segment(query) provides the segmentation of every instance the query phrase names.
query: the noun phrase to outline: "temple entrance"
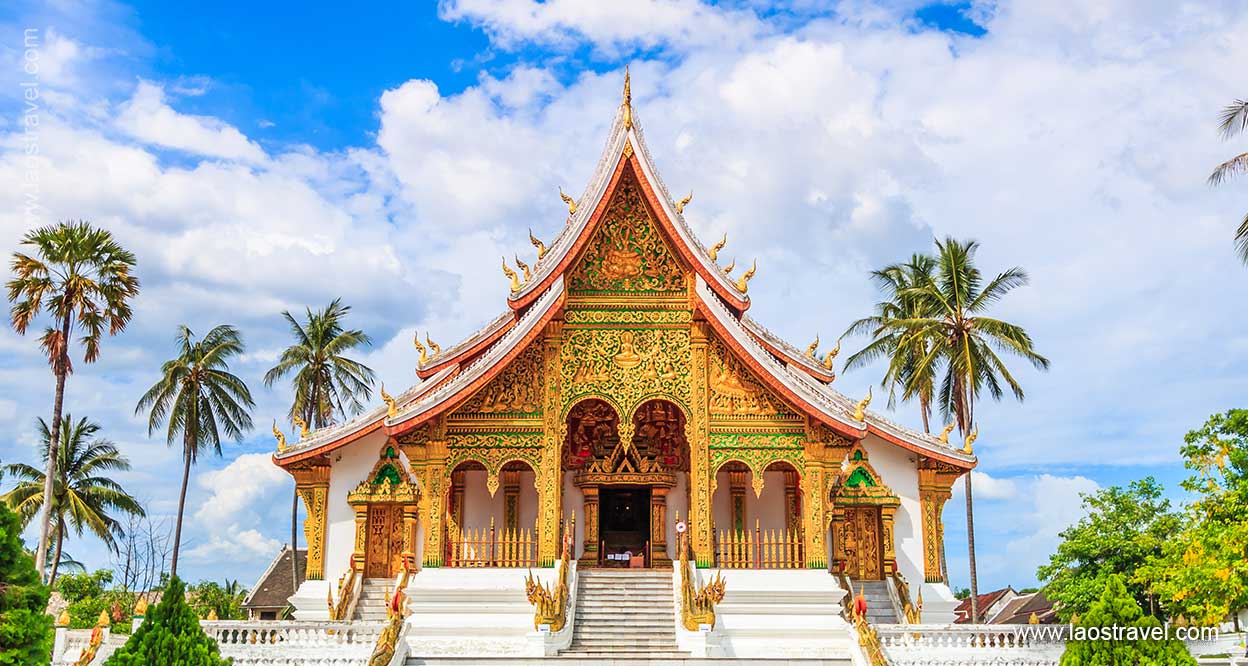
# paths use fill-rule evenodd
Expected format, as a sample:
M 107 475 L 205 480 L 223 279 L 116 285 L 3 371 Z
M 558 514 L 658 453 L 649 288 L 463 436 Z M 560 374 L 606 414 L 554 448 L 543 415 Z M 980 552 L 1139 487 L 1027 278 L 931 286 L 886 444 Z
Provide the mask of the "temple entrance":
M 851 506 L 845 508 L 845 522 L 844 551 L 846 562 L 846 574 L 856 580 L 883 580 L 883 558 L 882 549 L 880 509 L 875 506 Z
M 601 560 L 601 566 L 636 568 L 650 565 L 650 513 L 651 493 L 649 488 L 631 488 L 605 487 L 600 490 L 599 528 Z
M 364 569 L 366 578 L 393 578 L 402 568 L 402 554 L 404 547 L 404 527 L 403 506 L 395 504 L 373 504 L 368 507 L 366 532 L 367 538 Z

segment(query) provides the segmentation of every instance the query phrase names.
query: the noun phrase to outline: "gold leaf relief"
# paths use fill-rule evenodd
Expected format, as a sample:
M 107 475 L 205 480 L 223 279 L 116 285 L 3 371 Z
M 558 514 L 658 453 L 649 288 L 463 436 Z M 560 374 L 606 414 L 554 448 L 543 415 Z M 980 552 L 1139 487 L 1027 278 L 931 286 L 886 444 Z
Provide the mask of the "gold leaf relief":
M 753 376 L 731 353 L 719 340 L 712 343 L 708 369 L 710 392 L 708 402 L 709 412 L 714 415 L 747 415 L 770 416 L 793 414 L 793 410 L 776 397 Z
M 541 400 L 543 395 L 541 350 L 539 345 L 532 345 L 517 357 L 508 368 L 477 393 L 462 407 L 456 410 L 456 415 L 472 413 L 503 414 L 532 414 L 541 412 Z

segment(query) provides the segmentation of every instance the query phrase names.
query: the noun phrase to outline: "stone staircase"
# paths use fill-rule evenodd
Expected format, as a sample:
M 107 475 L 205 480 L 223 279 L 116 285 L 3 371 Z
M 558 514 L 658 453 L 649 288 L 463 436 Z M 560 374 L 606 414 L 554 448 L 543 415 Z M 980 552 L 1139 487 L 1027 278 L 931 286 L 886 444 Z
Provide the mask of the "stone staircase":
M 387 617 L 386 600 L 387 593 L 393 593 L 394 580 L 386 578 L 375 578 L 362 581 L 360 597 L 355 606 L 353 620 L 380 621 L 385 621 Z
M 672 576 L 669 570 L 587 569 L 578 570 L 575 623 L 571 645 L 560 656 L 591 660 L 598 659 L 681 659 L 689 656 L 687 652 L 679 650 L 676 641 Z
M 861 591 L 867 601 L 867 616 L 869 624 L 900 624 L 900 618 L 889 595 L 888 581 L 867 581 L 851 579 L 852 587 L 851 593 L 855 596 Z M 848 598 L 851 604 L 854 596 Z

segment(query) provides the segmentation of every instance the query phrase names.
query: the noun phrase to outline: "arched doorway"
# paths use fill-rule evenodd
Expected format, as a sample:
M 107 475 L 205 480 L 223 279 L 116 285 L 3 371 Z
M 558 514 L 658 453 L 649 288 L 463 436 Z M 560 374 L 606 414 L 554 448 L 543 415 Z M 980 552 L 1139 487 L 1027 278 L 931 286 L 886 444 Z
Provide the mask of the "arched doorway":
M 637 408 L 623 429 L 617 411 L 605 399 L 591 398 L 575 404 L 566 417 L 567 432 L 562 457 L 563 469 L 572 472 L 572 483 L 581 492 L 584 518 L 581 562 L 597 566 L 627 567 L 660 566 L 670 561 L 667 549 L 667 498 L 670 490 L 677 485 L 677 474 L 688 470 L 689 447 L 685 435 L 685 415 L 675 403 L 659 399 L 647 401 Z
M 807 566 L 802 522 L 802 503 L 800 473 L 791 463 L 784 461 L 771 462 L 759 475 L 741 460 L 728 460 L 716 470 L 712 499 L 713 545 L 715 567 L 727 568 L 801 569 Z
M 404 466 L 394 443 L 387 443 L 382 450 L 378 461 L 368 475 L 347 497 L 355 512 L 357 533 L 356 549 L 352 557 L 352 568 L 367 578 L 392 578 L 402 571 L 415 571 L 415 539 L 419 494 L 418 486 Z
M 449 567 L 531 567 L 537 565 L 537 547 L 536 528 L 538 505 L 534 470 L 526 461 L 514 460 L 504 463 L 496 474 L 491 474 L 485 465 L 477 460 L 466 460 L 455 465 L 451 472 L 447 500 L 446 549 L 444 561 Z
M 882 580 L 896 571 L 896 560 L 893 540 L 893 522 L 900 500 L 884 483 L 882 478 L 869 462 L 866 450 L 857 443 L 847 457 L 844 473 L 833 491 L 832 532 L 833 570 L 856 580 Z

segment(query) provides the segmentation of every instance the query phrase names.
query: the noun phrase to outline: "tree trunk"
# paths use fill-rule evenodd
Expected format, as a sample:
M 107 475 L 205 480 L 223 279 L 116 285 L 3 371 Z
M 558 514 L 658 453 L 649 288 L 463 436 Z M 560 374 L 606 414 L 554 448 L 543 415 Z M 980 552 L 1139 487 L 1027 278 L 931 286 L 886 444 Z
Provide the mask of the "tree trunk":
M 60 559 L 61 559 L 64 534 L 64 526 L 62 522 L 57 527 L 54 553 L 50 571 L 48 578 L 48 586 L 54 585 L 58 572 Z
M 297 567 L 297 524 L 298 502 L 298 488 L 296 483 L 295 487 L 292 493 L 291 518 L 291 564 L 292 590 L 297 591 L 299 586 Z
M 184 467 L 175 526 L 175 531 L 170 573 L 172 577 L 176 577 L 180 545 L 186 494 L 191 464 L 191 457 L 193 442 L 192 436 L 188 434 L 183 437 L 186 441 L 184 445 Z M 193 423 L 188 423 L 186 427 L 190 428 L 195 427 Z
M 967 532 L 971 603 L 972 623 L 977 625 L 980 621 L 978 605 L 977 570 L 975 552 L 972 487 L 971 473 L 968 470 L 965 479 L 967 525 Z
M 67 316 L 63 319 L 61 329 L 62 341 L 60 359 L 51 359 L 56 379 L 53 413 L 49 431 L 49 446 L 44 488 L 44 503 L 41 511 L 39 544 L 36 553 L 36 568 L 41 580 L 45 581 L 46 561 L 51 525 L 52 495 L 61 438 L 60 433 L 65 385 L 68 372 L 68 348 L 71 319 Z

